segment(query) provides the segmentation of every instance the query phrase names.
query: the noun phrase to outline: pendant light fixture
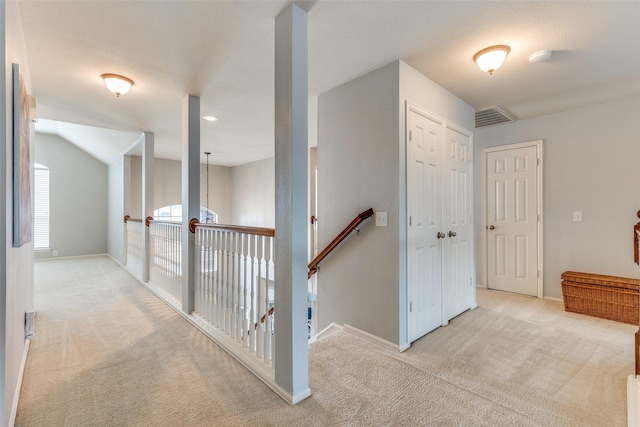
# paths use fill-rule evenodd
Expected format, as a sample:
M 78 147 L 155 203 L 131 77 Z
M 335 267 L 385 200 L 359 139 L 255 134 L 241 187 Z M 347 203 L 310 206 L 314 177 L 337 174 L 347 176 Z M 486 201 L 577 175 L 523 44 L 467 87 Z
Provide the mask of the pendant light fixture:
M 213 218 L 210 214 L 209 203 L 209 156 L 212 152 L 203 152 L 206 156 L 206 207 L 207 211 L 206 214 L 205 223 L 209 223 L 213 222 Z
M 110 73 L 106 73 L 101 75 L 108 89 L 118 97 L 122 95 L 127 93 L 134 84 L 133 80 L 123 76 L 115 74 Z
M 506 45 L 496 45 L 481 50 L 474 55 L 473 59 L 481 70 L 487 72 L 491 75 L 504 63 L 506 57 L 510 52 L 510 47 Z

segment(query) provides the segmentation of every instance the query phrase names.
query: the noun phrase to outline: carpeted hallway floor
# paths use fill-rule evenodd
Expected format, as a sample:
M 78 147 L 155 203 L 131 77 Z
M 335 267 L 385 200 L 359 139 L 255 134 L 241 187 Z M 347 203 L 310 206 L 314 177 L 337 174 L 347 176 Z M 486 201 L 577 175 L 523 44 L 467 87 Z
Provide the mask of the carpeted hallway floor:
M 423 337 L 404 353 L 395 353 L 340 330 L 310 346 L 309 356 L 311 397 L 291 408 L 232 358 L 134 280 L 107 257 L 96 257 L 36 262 L 36 335 L 30 346 L 16 422 L 16 426 L 469 426 L 626 426 L 626 378 L 634 369 L 633 339 L 637 327 L 564 312 L 561 303 L 478 289 L 478 308 L 454 319 L 450 324 Z

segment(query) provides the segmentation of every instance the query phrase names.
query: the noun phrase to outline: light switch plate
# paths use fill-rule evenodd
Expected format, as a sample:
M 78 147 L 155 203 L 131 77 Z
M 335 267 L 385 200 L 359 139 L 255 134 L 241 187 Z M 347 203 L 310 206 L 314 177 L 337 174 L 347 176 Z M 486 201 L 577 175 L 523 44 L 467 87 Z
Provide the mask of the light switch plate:
M 582 211 L 574 211 L 573 214 L 573 221 L 576 222 L 582 222 Z
M 375 214 L 375 218 L 376 226 L 388 227 L 388 213 L 386 212 L 376 212 Z

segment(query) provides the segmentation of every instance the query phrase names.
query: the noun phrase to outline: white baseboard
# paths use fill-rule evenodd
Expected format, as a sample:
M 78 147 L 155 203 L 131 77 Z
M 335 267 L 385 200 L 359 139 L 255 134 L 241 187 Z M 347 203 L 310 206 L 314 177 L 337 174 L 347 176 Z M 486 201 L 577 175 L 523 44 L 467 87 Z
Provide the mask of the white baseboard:
M 63 256 L 40 258 L 34 259 L 34 262 L 50 261 L 70 259 L 87 258 L 99 257 L 108 256 L 112 258 L 113 259 L 110 254 L 106 253 L 100 253 L 98 254 L 91 254 L 79 255 L 67 256 Z
M 19 399 L 22 383 L 28 353 L 30 345 L 30 340 L 26 339 L 25 341 L 23 354 L 18 375 L 18 379 L 15 392 L 8 425 L 9 427 L 13 427 L 15 424 Z
M 355 335 L 393 351 L 396 352 L 400 351 L 401 352 L 407 349 L 409 346 L 395 344 L 391 342 L 359 329 L 347 324 L 345 324 L 343 328 L 346 332 L 349 332 Z
M 546 296 L 544 296 L 543 299 L 553 301 L 559 302 L 563 302 L 563 299 L 561 298 Z
M 627 409 L 628 427 L 640 427 L 640 379 L 636 378 L 635 375 L 629 375 L 627 383 Z

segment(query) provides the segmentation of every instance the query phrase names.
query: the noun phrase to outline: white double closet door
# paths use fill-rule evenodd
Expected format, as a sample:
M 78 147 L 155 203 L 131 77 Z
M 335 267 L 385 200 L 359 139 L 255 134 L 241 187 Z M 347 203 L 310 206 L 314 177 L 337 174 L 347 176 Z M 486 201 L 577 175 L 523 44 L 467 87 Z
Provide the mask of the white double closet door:
M 407 125 L 407 254 L 408 339 L 412 342 L 441 325 L 445 325 L 451 319 L 474 305 L 473 259 L 472 196 L 472 154 L 471 133 L 414 107 L 409 107 Z

